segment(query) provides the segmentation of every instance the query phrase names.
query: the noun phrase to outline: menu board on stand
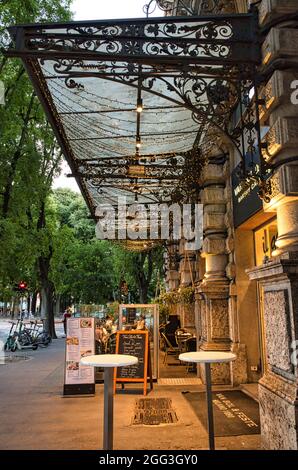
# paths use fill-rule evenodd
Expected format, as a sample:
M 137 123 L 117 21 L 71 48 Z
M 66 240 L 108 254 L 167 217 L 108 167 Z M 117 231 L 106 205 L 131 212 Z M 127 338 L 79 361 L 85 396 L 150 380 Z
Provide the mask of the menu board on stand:
M 151 389 L 153 388 L 152 373 L 150 353 L 148 331 L 138 330 L 123 330 L 117 332 L 116 347 L 116 353 L 136 356 L 138 359 L 138 363 L 132 366 L 115 368 L 114 377 L 114 387 L 116 390 L 116 383 L 120 383 L 124 386 L 125 383 L 131 383 L 138 382 L 143 383 L 143 392 L 145 396 L 147 393 L 147 381 L 149 377 Z
M 83 357 L 95 354 L 94 318 L 67 318 L 67 332 L 66 343 L 65 362 L 63 396 L 76 395 L 95 395 L 95 388 L 94 367 L 90 366 L 84 366 L 80 364 L 80 359 Z

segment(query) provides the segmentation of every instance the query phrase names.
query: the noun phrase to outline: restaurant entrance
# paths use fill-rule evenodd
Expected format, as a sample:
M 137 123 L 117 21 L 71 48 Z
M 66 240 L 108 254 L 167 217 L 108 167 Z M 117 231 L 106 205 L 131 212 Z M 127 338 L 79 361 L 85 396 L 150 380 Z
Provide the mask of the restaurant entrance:
M 185 384 L 185 380 L 196 378 L 197 374 L 196 364 L 189 364 L 179 360 L 180 353 L 195 351 L 197 350 L 197 340 L 195 335 L 189 330 L 181 326 L 185 326 L 181 322 L 181 316 L 174 314 L 168 316 L 168 321 L 161 325 L 159 333 L 160 337 L 160 341 L 159 345 L 160 351 L 160 382 L 165 384 L 170 380 L 174 384 Z
M 270 260 L 275 249 L 276 249 L 275 244 L 278 234 L 277 233 L 277 221 L 275 216 L 274 218 L 265 223 L 254 230 L 254 238 L 255 260 L 255 266 L 260 266 Z M 260 363 L 260 370 L 262 376 L 266 369 L 267 361 L 266 357 L 267 357 L 265 346 L 264 319 L 264 310 L 263 289 L 259 283 L 257 283 L 258 314 L 259 326 L 259 334 L 260 354 L 261 358 Z
M 261 287 L 250 280 L 247 275 L 247 270 L 255 266 L 260 266 L 270 259 L 274 250 L 275 241 L 277 236 L 277 227 L 276 218 L 270 219 L 263 211 L 259 211 L 254 217 L 252 217 L 236 229 L 235 245 L 236 265 L 237 301 L 237 306 L 239 322 L 239 332 L 242 343 L 246 345 L 247 365 L 247 379 L 248 383 L 257 383 L 263 375 L 266 368 L 266 358 L 264 328 L 263 299 L 263 293 Z
M 153 380 L 158 380 L 166 383 L 167 380 L 190 379 L 196 376 L 196 367 L 192 365 L 181 362 L 178 357 L 180 353 L 196 350 L 196 338 L 190 330 L 186 329 L 183 321 L 184 317 L 177 314 L 172 314 L 168 316 L 167 320 L 160 324 L 159 319 L 159 311 L 158 304 L 120 304 L 119 309 L 118 330 L 147 330 L 149 334 L 150 357 L 152 366 L 152 374 Z

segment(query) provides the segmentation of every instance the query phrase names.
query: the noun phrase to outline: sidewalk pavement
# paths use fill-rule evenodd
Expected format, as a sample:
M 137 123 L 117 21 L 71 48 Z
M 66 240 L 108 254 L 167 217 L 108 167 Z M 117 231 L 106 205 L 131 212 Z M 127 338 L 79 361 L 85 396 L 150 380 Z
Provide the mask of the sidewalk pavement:
M 26 449 L 37 450 L 41 449 L 98 450 L 102 448 L 103 408 L 103 384 L 96 385 L 96 395 L 92 397 L 62 398 L 65 339 L 54 340 L 50 347 L 27 353 L 31 359 L 0 366 L 0 449 Z M 131 425 L 135 399 L 142 397 L 140 384 L 140 394 L 116 394 L 114 406 L 114 448 L 124 450 L 132 449 L 149 450 L 180 450 L 208 449 L 207 433 L 181 392 L 185 390 L 193 391 L 197 390 L 197 386 L 164 386 L 156 385 L 148 397 L 166 397 L 171 399 L 178 418 L 178 423 L 155 426 Z M 241 436 L 216 438 L 216 449 L 260 449 L 260 435 L 250 436 Z

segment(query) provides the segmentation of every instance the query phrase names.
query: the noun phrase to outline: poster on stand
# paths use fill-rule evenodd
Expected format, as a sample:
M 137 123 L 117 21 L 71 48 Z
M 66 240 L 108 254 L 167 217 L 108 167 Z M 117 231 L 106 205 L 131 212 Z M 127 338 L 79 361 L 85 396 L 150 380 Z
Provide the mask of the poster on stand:
M 66 349 L 65 358 L 65 363 L 64 384 L 63 395 L 78 395 L 95 394 L 95 386 L 94 367 L 90 366 L 84 366 L 80 364 L 81 358 L 87 356 L 95 354 L 95 337 L 94 318 L 67 318 L 67 325 Z

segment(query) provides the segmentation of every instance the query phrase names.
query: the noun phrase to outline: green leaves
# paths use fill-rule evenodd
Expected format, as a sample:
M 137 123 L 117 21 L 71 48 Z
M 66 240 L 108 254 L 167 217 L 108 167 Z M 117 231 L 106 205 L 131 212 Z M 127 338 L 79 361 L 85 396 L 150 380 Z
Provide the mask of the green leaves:
M 37 226 L 41 207 L 49 193 L 53 178 L 57 173 L 61 159 L 61 153 L 28 77 L 20 60 L 16 59 L 8 59 L 0 55 L 0 79 L 5 85 L 5 104 L 0 106 L 0 274 L 0 290 L 6 294 L 14 283 L 23 278 L 30 281 L 29 285 L 34 289 L 37 284 L 37 272 L 36 267 L 38 257 L 49 252 L 52 234 L 50 227 L 42 228 Z M 7 31 L 8 26 L 19 23 L 62 21 L 68 20 L 72 17 L 69 8 L 72 0 L 9 0 L 0 2 L 0 46 L 8 46 L 11 40 Z
M 60 170 L 61 152 L 28 77 L 20 60 L 16 59 L 8 59 L 0 55 L 0 78 L 5 86 L 5 104 L 0 107 L 0 296 L 5 297 L 13 293 L 11 287 L 22 278 L 27 282 L 31 292 L 38 290 L 54 286 L 55 294 L 65 295 L 73 301 L 87 303 L 103 303 L 110 300 L 115 300 L 119 294 L 120 280 L 125 276 L 133 300 L 138 301 L 142 298 L 153 297 L 159 272 L 162 268 L 162 251 L 158 249 L 146 254 L 129 253 L 112 243 L 95 239 L 94 221 L 90 220 L 87 207 L 81 195 L 68 190 L 62 189 L 51 192 L 52 182 Z M 8 47 L 11 40 L 7 30 L 10 25 L 28 23 L 67 21 L 71 19 L 70 6 L 73 0 L 2 0 L 0 4 L 0 47 Z

